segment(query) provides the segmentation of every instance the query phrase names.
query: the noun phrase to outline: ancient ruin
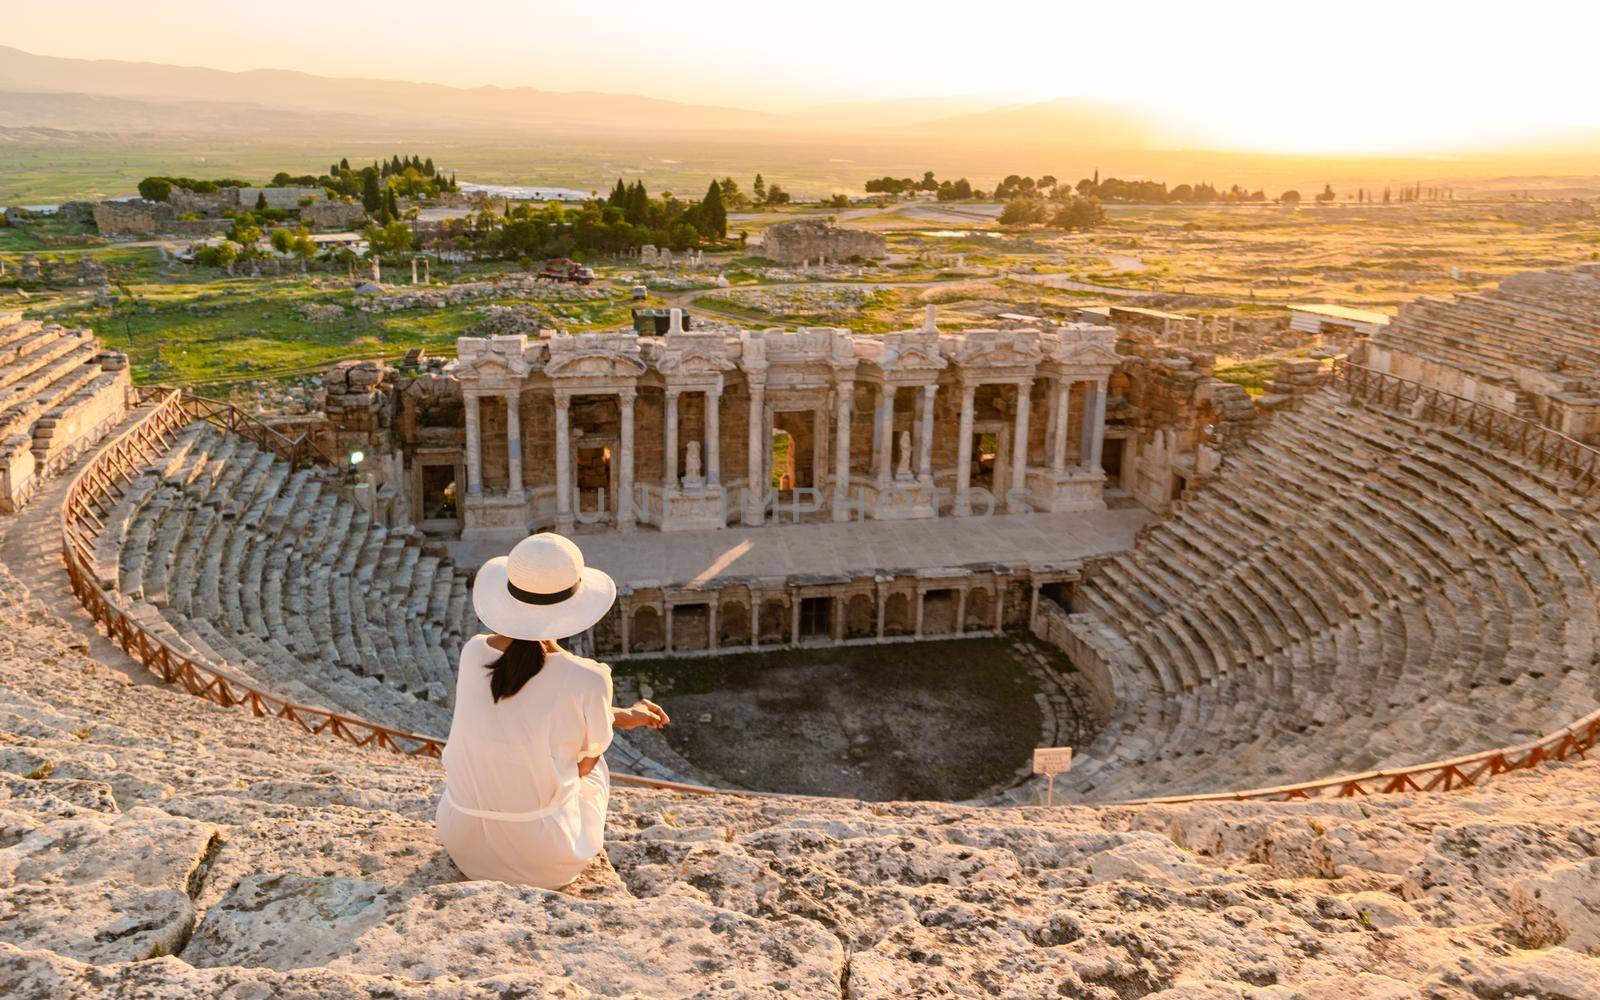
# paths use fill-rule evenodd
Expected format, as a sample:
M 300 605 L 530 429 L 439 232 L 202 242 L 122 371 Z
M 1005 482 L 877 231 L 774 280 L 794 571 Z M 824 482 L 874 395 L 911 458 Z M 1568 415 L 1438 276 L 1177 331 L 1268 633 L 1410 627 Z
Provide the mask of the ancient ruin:
M 838 228 L 818 220 L 805 219 L 772 225 L 763 234 L 760 249 L 761 256 L 781 264 L 824 264 L 829 262 L 840 263 L 854 258 L 867 259 L 883 257 L 886 253 L 886 244 L 883 235 L 867 231 Z
M 0 854 L 0 993 L 480 994 L 784 996 L 1065 995 L 1592 996 L 1600 979 L 1594 815 L 1600 700 L 1595 671 L 1600 585 L 1600 458 L 1586 426 L 1592 269 L 1515 276 L 1493 293 L 1410 307 L 1350 357 L 1285 361 L 1259 396 L 1217 378 L 1212 354 L 1089 323 L 941 331 L 931 312 L 920 328 L 871 336 L 835 328 L 760 331 L 675 322 L 664 335 L 550 332 L 461 338 L 457 359 L 345 362 L 328 375 L 321 412 L 262 420 L 192 395 L 150 390 L 18 513 L 1 522 L 0 663 L 6 838 Z M 614 661 L 624 687 L 630 658 L 1028 633 L 1067 656 L 1105 723 L 1054 786 L 1072 805 L 1040 808 L 1036 781 L 959 805 L 766 797 L 695 787 L 645 740 L 620 739 L 607 853 L 561 894 L 461 879 L 432 838 L 454 654 L 476 627 L 466 596 L 469 568 L 508 539 L 545 526 L 572 531 L 623 586 L 615 612 L 574 643 Z M 61 425 L 127 375 L 90 337 L 9 318 L 0 339 L 29 370 L 7 380 Z M 129 685 L 141 670 L 175 686 Z

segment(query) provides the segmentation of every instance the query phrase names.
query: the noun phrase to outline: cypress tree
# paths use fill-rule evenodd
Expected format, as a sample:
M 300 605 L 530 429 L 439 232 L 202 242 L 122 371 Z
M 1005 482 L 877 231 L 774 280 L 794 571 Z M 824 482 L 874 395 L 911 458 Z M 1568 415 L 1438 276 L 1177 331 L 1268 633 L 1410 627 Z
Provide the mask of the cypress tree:
M 342 158 L 339 162 L 339 172 L 347 172 L 351 169 L 347 158 Z
M 701 206 L 701 217 L 702 231 L 707 237 L 725 238 L 727 229 L 726 209 L 722 197 L 720 184 L 713 178 Z
M 362 173 L 362 198 L 363 206 L 369 214 L 378 212 L 383 206 L 382 192 L 379 187 L 377 168 L 366 168 Z
M 618 176 L 616 184 L 608 199 L 608 205 L 619 208 L 626 208 L 628 201 L 628 192 L 622 179 Z
M 752 188 L 753 199 L 755 203 L 760 204 L 765 202 L 766 196 L 766 187 L 763 176 L 758 172 L 755 176 Z
M 635 182 L 633 186 L 629 188 L 625 212 L 625 216 L 628 222 L 635 225 L 641 225 L 647 222 L 649 217 L 649 198 L 642 180 Z
M 398 218 L 400 213 L 395 191 L 392 187 L 387 189 L 385 203 L 385 213 L 391 219 Z
M 257 199 L 255 205 L 255 210 L 260 211 L 266 211 L 268 208 L 268 204 L 264 192 L 258 192 Z
M 430 156 L 425 161 L 423 167 L 423 172 L 425 176 L 431 177 L 435 176 L 435 165 Z

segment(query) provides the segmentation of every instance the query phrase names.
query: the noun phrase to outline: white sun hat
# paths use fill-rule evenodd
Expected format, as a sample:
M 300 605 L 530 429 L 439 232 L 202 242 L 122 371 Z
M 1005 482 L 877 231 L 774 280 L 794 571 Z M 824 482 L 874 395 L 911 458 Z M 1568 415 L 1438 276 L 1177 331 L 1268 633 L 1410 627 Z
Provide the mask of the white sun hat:
M 473 606 L 480 621 L 497 634 L 524 640 L 558 640 L 578 635 L 599 621 L 614 603 L 616 595 L 616 582 L 605 572 L 585 565 L 583 554 L 570 539 L 549 532 L 529 536 L 514 547 L 508 556 L 491 559 L 478 570 L 472 589 Z

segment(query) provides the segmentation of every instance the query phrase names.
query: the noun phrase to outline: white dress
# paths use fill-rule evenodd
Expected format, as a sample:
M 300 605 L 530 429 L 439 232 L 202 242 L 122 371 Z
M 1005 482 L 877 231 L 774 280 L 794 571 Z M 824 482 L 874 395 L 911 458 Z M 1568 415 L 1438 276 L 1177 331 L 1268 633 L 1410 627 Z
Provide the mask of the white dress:
M 548 654 L 543 668 L 514 695 L 497 703 L 491 698 L 489 665 L 502 655 L 480 634 L 463 647 L 459 665 L 453 722 L 442 757 L 448 781 L 435 816 L 438 838 L 460 870 L 471 879 L 490 879 L 551 889 L 571 883 L 601 849 L 609 796 L 609 775 L 603 758 L 586 777 L 578 776 L 578 761 L 603 754 L 612 741 L 612 681 L 607 665 L 562 652 Z

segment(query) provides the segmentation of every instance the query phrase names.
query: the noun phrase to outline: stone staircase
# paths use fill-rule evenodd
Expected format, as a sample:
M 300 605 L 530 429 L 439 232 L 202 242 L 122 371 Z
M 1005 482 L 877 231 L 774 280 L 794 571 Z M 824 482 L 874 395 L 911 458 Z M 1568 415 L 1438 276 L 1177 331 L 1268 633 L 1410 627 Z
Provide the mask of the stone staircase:
M 628 788 L 614 790 L 606 854 L 562 893 L 463 879 L 434 841 L 431 819 L 443 778 L 436 762 L 352 747 L 158 686 L 137 686 L 82 653 L 82 642 L 3 565 L 0 572 L 0 836 L 0 994 L 7 997 L 634 998 L 1142 997 L 1592 997 L 1600 980 L 1596 811 L 1600 806 L 1600 763 L 1565 765 L 1502 777 L 1483 791 L 1312 802 L 988 809 L 940 804 L 684 795 Z
M 1107 800 L 1275 785 L 1459 755 L 1535 738 L 1600 706 L 1596 645 L 1600 588 L 1600 504 L 1551 472 L 1482 444 L 1464 432 L 1349 403 L 1329 392 L 1311 396 L 1272 417 L 1236 452 L 1215 484 L 1176 503 L 1168 517 L 1144 530 L 1130 551 L 1093 566 L 1074 596 L 1070 626 L 1079 646 L 1115 676 L 1122 694 L 1109 726 L 1075 763 L 1071 786 L 1088 797 Z

